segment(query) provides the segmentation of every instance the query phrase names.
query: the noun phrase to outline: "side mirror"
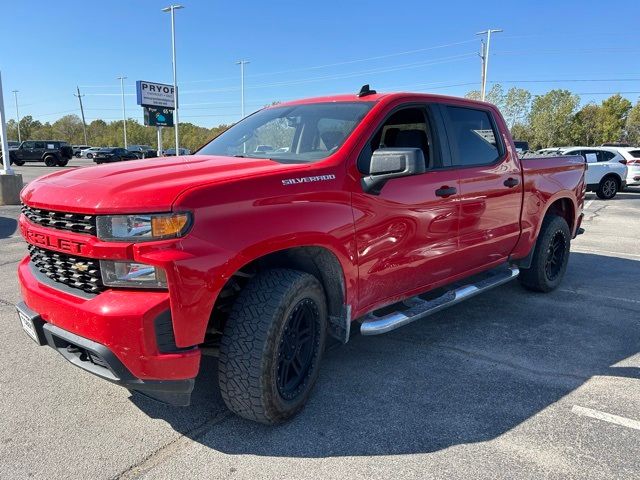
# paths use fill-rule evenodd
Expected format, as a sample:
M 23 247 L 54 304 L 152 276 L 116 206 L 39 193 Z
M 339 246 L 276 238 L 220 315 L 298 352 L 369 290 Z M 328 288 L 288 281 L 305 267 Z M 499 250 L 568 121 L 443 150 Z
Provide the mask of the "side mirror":
M 363 189 L 366 193 L 378 194 L 386 182 L 391 179 L 414 175 L 424 173 L 426 170 L 424 154 L 422 150 L 418 148 L 381 148 L 373 152 L 368 176 L 364 177 L 361 181 Z

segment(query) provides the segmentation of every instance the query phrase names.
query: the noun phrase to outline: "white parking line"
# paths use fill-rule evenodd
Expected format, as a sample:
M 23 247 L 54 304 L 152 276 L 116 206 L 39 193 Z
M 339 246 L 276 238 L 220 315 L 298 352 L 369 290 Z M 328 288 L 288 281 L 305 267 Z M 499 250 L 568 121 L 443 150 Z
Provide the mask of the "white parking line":
M 580 416 L 586 416 L 618 425 L 638 430 L 640 430 L 640 421 L 634 420 L 588 408 L 575 405 L 572 408 L 572 412 Z
M 588 209 L 591 204 L 593 203 L 594 199 L 589 200 L 586 204 L 585 203 L 584 210 Z

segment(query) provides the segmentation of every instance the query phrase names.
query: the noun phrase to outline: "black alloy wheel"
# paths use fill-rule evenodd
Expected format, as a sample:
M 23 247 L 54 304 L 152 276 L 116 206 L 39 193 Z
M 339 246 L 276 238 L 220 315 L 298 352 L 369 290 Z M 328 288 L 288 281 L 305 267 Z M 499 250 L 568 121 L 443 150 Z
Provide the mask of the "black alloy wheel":
M 299 302 L 290 314 L 281 338 L 278 351 L 277 380 L 277 389 L 284 400 L 293 400 L 306 388 L 314 363 L 318 358 L 320 343 L 318 337 L 320 318 L 317 306 L 313 300 L 306 298 Z
M 549 245 L 545 262 L 545 275 L 549 281 L 553 281 L 557 279 L 563 268 L 565 255 L 567 250 L 565 237 L 562 231 L 556 231 Z

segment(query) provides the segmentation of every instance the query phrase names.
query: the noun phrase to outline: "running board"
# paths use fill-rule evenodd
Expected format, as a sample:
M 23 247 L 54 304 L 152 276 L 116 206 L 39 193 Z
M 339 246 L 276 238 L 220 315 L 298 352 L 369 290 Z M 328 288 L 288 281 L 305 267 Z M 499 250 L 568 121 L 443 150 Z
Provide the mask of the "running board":
M 376 335 L 386 333 L 437 312 L 475 296 L 480 293 L 506 283 L 516 278 L 519 273 L 518 267 L 513 266 L 494 272 L 490 272 L 490 276 L 473 284 L 466 285 L 450 290 L 441 296 L 431 300 L 425 300 L 418 296 L 412 297 L 402 302 L 405 309 L 401 311 L 393 312 L 383 316 L 377 316 L 372 312 L 363 317 L 360 330 L 362 335 Z

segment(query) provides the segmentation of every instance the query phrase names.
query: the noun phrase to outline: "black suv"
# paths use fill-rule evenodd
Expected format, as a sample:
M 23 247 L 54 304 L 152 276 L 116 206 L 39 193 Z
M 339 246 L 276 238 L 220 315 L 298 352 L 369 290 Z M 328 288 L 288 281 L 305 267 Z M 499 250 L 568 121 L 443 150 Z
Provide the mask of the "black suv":
M 13 164 L 21 166 L 28 162 L 44 162 L 46 166 L 50 167 L 57 166 L 66 166 L 73 155 L 72 147 L 66 142 L 46 140 L 43 141 L 38 140 L 34 141 L 24 141 L 16 149 L 10 149 L 10 159 Z

